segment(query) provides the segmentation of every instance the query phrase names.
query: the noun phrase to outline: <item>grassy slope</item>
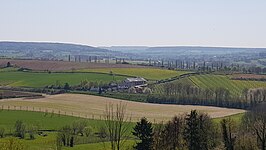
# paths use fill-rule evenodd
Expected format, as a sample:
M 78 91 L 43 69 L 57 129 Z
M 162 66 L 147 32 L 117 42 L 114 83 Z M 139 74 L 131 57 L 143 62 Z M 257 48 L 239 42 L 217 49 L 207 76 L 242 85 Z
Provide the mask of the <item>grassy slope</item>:
M 12 132 L 16 120 L 21 120 L 27 124 L 38 124 L 40 125 L 40 129 L 45 130 L 56 130 L 60 128 L 65 125 L 69 125 L 75 121 L 75 120 L 79 120 L 82 118 L 60 115 L 62 116 L 55 115 L 51 117 L 51 113 L 46 116 L 42 113 L 38 112 L 16 111 L 12 111 L 2 110 L 4 111 L 0 111 L 0 128 L 4 127 L 6 133 Z M 38 150 L 55 149 L 55 143 L 56 133 L 54 132 L 45 132 L 48 136 L 45 137 L 36 135 L 36 139 L 34 140 L 28 140 L 28 138 L 26 135 L 26 139 L 20 140 L 23 144 L 27 150 Z M 93 143 L 91 144 L 84 144 L 78 145 L 73 148 L 63 148 L 66 149 L 80 150 L 95 149 L 102 149 L 103 147 L 103 143 Z M 104 122 L 105 121 L 95 120 L 91 120 L 87 119 L 88 123 L 88 126 L 91 126 L 94 130 L 95 133 L 101 125 L 102 127 Z M 125 146 L 130 146 L 131 148 L 133 143 L 134 145 L 134 141 L 130 141 L 126 142 Z M 8 137 L 3 139 L 0 138 L 0 144 L 6 140 L 8 139 Z M 133 123 L 130 125 L 132 129 L 135 124 Z M 107 143 L 106 143 L 107 148 L 111 144 Z
M 41 112 L 20 111 L 16 111 L 12 110 L 12 111 L 5 110 L 1 110 L 0 113 L 0 127 L 3 127 L 7 129 L 14 126 L 16 120 L 21 120 L 25 122 L 27 122 L 27 124 L 36 124 L 40 125 L 40 129 L 43 130 L 55 130 L 60 128 L 65 125 L 71 124 L 72 122 L 76 120 L 80 120 L 81 118 L 69 116 L 60 115 L 60 116 L 56 114 L 53 115 L 49 114 L 45 116 L 45 113 Z M 94 128 L 98 127 L 99 124 L 102 124 L 102 121 L 98 120 L 88 120 L 88 125 Z
M 66 83 L 66 82 L 70 84 L 71 85 L 75 85 L 79 84 L 81 80 L 86 80 L 95 82 L 96 81 L 101 82 L 99 81 L 105 82 L 109 82 L 113 80 L 113 77 L 109 75 L 105 74 L 85 73 L 50 73 L 52 74 L 45 73 L 41 73 L 21 72 L 1 72 L 0 75 L 0 85 L 18 86 L 29 87 L 43 87 L 49 85 L 55 84 L 57 80 L 58 81 L 62 84 Z M 117 80 L 122 80 L 125 78 L 120 76 L 115 76 L 114 79 Z
M 18 119 L 22 120 L 28 124 L 35 123 L 40 123 L 43 127 L 43 129 L 57 129 L 62 126 L 67 124 L 71 124 L 74 120 L 78 120 L 81 118 L 66 116 L 60 116 L 60 117 L 56 115 L 52 117 L 51 118 L 51 114 L 45 117 L 43 113 L 36 112 L 16 111 L 1 111 L 0 114 L 0 127 L 4 127 L 8 129 L 9 129 L 13 128 L 15 121 Z M 45 133 L 49 136 L 44 137 L 40 136 L 36 136 L 36 140 L 28 140 L 27 137 L 23 140 L 20 140 L 24 145 L 27 150 L 38 150 L 55 149 L 55 143 L 56 133 L 54 132 L 47 132 Z M 102 150 L 104 149 L 103 143 L 92 143 L 90 144 L 85 144 L 77 145 L 73 148 L 65 148 L 65 147 L 62 149 L 71 150 L 85 150 L 89 149 Z M 94 128 L 96 130 L 99 126 L 103 125 L 103 121 L 92 120 L 88 120 L 88 124 Z M 238 114 L 236 115 L 230 116 L 232 119 L 239 123 L 243 114 Z M 123 148 L 132 147 L 132 146 L 135 142 L 134 140 L 130 140 L 125 143 L 125 144 Z M 216 122 L 218 126 L 219 121 L 224 118 L 218 118 L 213 120 Z M 6 138 L 2 139 L 0 139 L 0 144 L 4 141 L 8 139 Z M 110 143 L 105 143 L 107 150 L 110 145 Z M 7 133 L 11 130 L 6 130 Z M 135 124 L 132 124 L 132 128 L 133 126 Z
M 17 69 L 18 68 L 9 67 L 7 68 L 0 68 L 0 72 L 7 72 L 16 71 Z
M 242 118 L 244 115 L 244 113 L 240 113 L 238 114 L 237 114 L 225 117 L 218 118 L 214 118 L 213 121 L 218 124 L 218 122 L 219 124 L 222 119 L 230 118 L 235 121 L 235 122 L 239 124 L 240 122 L 241 124 Z
M 104 143 L 100 143 L 84 144 L 78 145 L 73 148 L 64 148 L 67 150 L 111 150 L 110 147 L 110 143 L 108 142 Z M 129 140 L 127 141 L 126 141 L 122 147 L 122 149 L 126 149 L 128 150 L 132 149 L 133 145 L 137 142 L 133 140 Z
M 248 88 L 248 89 L 251 88 L 266 87 L 266 82 L 256 81 L 250 81 L 234 80 L 230 80 L 230 78 L 226 76 L 220 75 L 199 75 L 197 76 L 191 76 L 190 79 L 198 86 L 202 88 L 207 88 L 214 89 L 218 87 L 222 87 L 228 89 L 231 93 L 235 95 L 239 95 L 242 93 L 243 89 Z
M 158 94 L 164 94 L 164 84 L 172 83 L 175 84 L 182 83 L 180 84 L 185 84 L 194 85 L 194 83 L 188 78 L 184 78 L 177 80 L 166 83 L 160 84 L 156 84 L 153 88 L 153 93 Z
M 187 73 L 189 72 L 183 71 L 177 71 L 161 69 L 151 68 L 106 68 L 104 69 L 91 69 L 79 70 L 79 72 L 97 72 L 106 73 L 110 73 L 111 70 L 113 72 L 111 73 L 117 74 L 133 76 L 147 78 L 145 79 L 152 80 L 158 80 L 165 79 L 181 75 L 182 74 Z

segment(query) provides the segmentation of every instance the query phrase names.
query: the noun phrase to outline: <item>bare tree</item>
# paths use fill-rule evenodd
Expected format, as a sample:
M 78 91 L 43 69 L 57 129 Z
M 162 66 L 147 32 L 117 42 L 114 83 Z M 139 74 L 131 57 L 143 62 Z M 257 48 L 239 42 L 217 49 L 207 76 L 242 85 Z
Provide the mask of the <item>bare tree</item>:
M 250 112 L 247 113 L 248 122 L 249 122 L 252 129 L 256 135 L 258 140 L 258 144 L 260 145 L 260 149 L 262 150 L 266 150 L 266 108 L 266 103 L 262 103 L 253 108 Z
M 104 113 L 105 129 L 106 127 L 107 133 L 107 137 L 111 144 L 111 149 L 114 150 L 120 150 L 123 145 L 128 138 L 129 131 L 130 127 L 130 125 L 128 121 L 130 121 L 130 118 L 126 116 L 126 104 L 122 104 L 122 101 L 114 106 L 114 104 L 108 103 L 110 104 L 106 105 L 106 109 Z

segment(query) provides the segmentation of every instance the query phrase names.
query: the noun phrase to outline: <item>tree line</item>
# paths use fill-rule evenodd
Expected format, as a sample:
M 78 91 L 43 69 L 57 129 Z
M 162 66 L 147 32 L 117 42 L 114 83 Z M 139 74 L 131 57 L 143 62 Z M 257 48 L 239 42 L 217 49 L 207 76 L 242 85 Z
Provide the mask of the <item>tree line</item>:
M 214 122 L 207 114 L 200 113 L 195 110 L 191 111 L 189 114 L 185 114 L 180 116 L 176 116 L 165 124 L 158 124 L 154 125 L 145 118 L 143 118 L 138 122 L 134 128 L 133 135 L 139 138 L 139 140 L 134 147 L 134 149 L 139 150 L 207 150 L 214 149 L 237 150 L 266 150 L 266 109 L 265 111 L 266 104 L 264 103 L 258 105 L 254 107 L 250 111 L 246 113 L 241 121 L 237 122 L 230 118 L 231 117 L 223 119 L 218 123 Z
M 242 93 L 239 95 L 235 95 L 231 93 L 228 89 L 222 87 L 218 87 L 214 89 L 205 88 L 205 89 L 197 87 L 192 85 L 180 83 L 167 83 L 163 85 L 163 91 L 158 94 L 150 94 L 147 98 L 147 102 L 153 103 L 172 104 L 195 105 L 216 106 L 221 107 L 236 108 L 247 109 L 259 103 L 266 101 L 266 88 L 247 89 L 243 89 Z

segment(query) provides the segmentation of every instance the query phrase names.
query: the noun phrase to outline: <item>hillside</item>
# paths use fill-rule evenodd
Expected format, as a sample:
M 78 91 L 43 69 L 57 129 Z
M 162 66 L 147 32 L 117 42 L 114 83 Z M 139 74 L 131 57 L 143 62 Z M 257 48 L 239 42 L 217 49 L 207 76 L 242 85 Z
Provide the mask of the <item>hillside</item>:
M 27 109 L 27 105 L 29 110 L 32 110 L 34 106 L 36 108 L 41 108 L 41 110 L 45 110 L 57 112 L 59 111 L 64 112 L 68 115 L 71 115 L 83 117 L 92 117 L 100 119 L 106 107 L 106 105 L 110 103 L 115 104 L 122 102 L 122 103 L 127 105 L 127 114 L 132 117 L 132 121 L 136 121 L 140 118 L 144 116 L 151 120 L 162 121 L 167 120 L 176 115 L 189 112 L 192 110 L 196 109 L 202 112 L 208 113 L 212 118 L 217 118 L 245 112 L 244 110 L 236 109 L 230 109 L 224 108 L 203 106 L 181 105 L 152 104 L 148 103 L 144 103 L 128 101 L 122 101 L 124 100 L 102 97 L 89 95 L 75 94 L 63 94 L 59 95 L 46 96 L 45 98 L 35 99 L 25 99 L 21 98 L 0 100 L 0 105 L 4 105 L 6 109 L 8 105 L 9 106 L 17 106 L 16 108 L 20 108 L 19 106 L 22 106 L 21 109 Z M 39 109 L 34 109 L 35 111 L 39 111 Z
M 31 51 L 46 51 L 50 50 L 51 51 L 56 51 L 75 52 L 82 52 L 80 51 L 87 52 L 109 52 L 109 50 L 103 49 L 85 45 L 72 44 L 62 43 L 55 43 L 37 42 L 0 42 L 0 50 L 4 50 L 9 51 L 9 50 L 18 51 L 26 51 L 24 52 Z
M 0 42 L 0 57 L 8 57 L 30 59 L 36 58 L 41 59 L 47 59 L 51 60 L 52 59 L 68 59 L 68 55 L 71 55 L 73 61 L 74 60 L 74 56 L 84 56 L 82 57 L 92 56 L 107 57 L 105 56 L 111 57 L 109 56 L 123 55 L 119 52 L 116 52 L 100 48 L 84 45 L 75 44 L 59 43 L 34 42 Z

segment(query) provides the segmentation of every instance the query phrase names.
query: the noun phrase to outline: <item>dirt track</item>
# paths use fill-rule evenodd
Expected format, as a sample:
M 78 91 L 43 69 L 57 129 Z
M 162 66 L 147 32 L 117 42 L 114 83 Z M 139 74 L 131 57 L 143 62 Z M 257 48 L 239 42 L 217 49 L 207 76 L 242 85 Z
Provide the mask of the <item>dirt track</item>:
M 53 111 L 57 114 L 60 110 L 60 113 L 70 115 L 92 118 L 102 118 L 105 108 L 108 103 L 116 104 L 121 102 L 127 105 L 127 115 L 131 116 L 133 121 L 135 121 L 144 116 L 150 120 L 163 121 L 169 120 L 171 118 L 175 115 L 184 113 L 189 112 L 194 109 L 204 112 L 208 113 L 212 118 L 222 117 L 226 116 L 241 113 L 245 110 L 234 109 L 230 109 L 215 107 L 200 106 L 180 105 L 153 104 L 126 101 L 115 99 L 110 98 L 87 95 L 77 94 L 60 94 L 62 95 L 46 96 L 45 98 L 35 99 L 25 99 L 21 98 L 13 99 L 1 100 L 0 105 L 11 106 L 10 109 L 15 108 L 12 106 L 16 106 L 17 110 L 19 108 L 31 110 L 37 111 L 41 110 L 42 111 L 46 110 L 50 112 Z

